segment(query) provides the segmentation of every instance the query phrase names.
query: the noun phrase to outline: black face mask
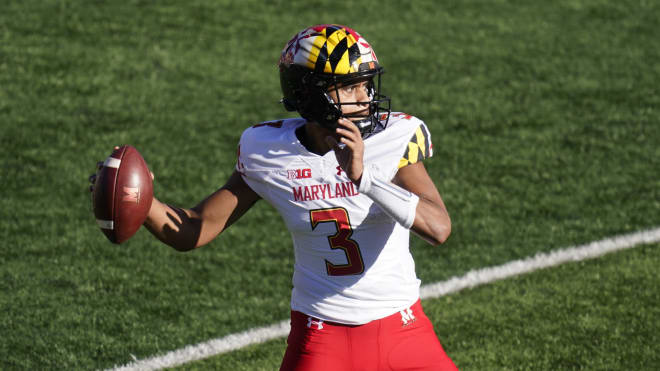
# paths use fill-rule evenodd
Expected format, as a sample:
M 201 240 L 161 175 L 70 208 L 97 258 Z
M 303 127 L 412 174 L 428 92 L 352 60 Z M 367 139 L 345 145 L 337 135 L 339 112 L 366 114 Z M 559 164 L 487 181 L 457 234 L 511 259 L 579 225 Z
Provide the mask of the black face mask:
M 343 117 L 351 118 L 351 115 L 344 115 L 341 109 L 342 105 L 353 105 L 358 102 L 334 102 L 327 93 L 330 87 L 353 84 L 362 81 L 369 80 L 368 93 L 370 100 L 368 104 L 368 114 L 361 113 L 359 120 L 353 121 L 361 132 L 363 137 L 367 136 L 379 126 L 386 126 L 391 110 L 391 103 L 390 98 L 380 94 L 381 78 L 384 69 L 380 67 L 346 75 L 339 75 L 319 73 L 297 65 L 290 66 L 280 66 L 280 77 L 284 95 L 282 102 L 288 111 L 296 111 L 306 120 L 315 122 L 333 131 L 337 126 L 337 121 Z
M 369 135 L 379 126 L 385 126 L 389 118 L 391 101 L 389 97 L 380 94 L 380 72 L 374 76 L 370 76 L 366 78 L 368 81 L 367 88 L 368 102 L 345 102 L 340 100 L 339 94 L 337 94 L 337 103 L 330 96 L 327 89 L 322 92 L 323 100 L 323 104 L 319 103 L 319 107 L 325 111 L 321 113 L 316 120 L 319 124 L 333 131 L 337 126 L 337 121 L 341 118 L 347 118 L 355 124 L 364 138 Z M 349 79 L 343 79 L 340 77 L 331 78 L 329 83 L 323 84 L 325 86 L 346 86 L 365 81 L 365 76 Z M 342 106 L 356 105 L 357 104 L 367 105 L 367 109 L 350 114 L 343 114 Z M 377 82 L 374 81 L 374 77 L 377 77 Z

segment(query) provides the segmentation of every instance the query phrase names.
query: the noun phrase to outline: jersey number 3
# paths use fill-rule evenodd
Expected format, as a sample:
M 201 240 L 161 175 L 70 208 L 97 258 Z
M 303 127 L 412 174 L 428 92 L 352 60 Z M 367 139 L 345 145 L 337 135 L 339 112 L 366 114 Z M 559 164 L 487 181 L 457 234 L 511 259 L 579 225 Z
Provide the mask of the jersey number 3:
M 325 260 L 328 275 L 333 276 L 355 275 L 362 274 L 364 270 L 364 264 L 358 243 L 350 238 L 353 232 L 350 223 L 347 210 L 344 208 L 333 208 L 329 209 L 320 209 L 310 211 L 310 218 L 313 231 L 319 223 L 330 222 L 335 223 L 337 231 L 334 235 L 328 236 L 328 239 L 331 249 L 340 249 L 344 251 L 347 259 L 347 264 L 337 265 Z

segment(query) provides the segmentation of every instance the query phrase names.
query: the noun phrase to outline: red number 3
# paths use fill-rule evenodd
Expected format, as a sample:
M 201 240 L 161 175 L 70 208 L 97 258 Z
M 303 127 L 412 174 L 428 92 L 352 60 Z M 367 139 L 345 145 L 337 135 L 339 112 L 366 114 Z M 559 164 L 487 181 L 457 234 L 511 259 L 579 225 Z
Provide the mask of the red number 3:
M 350 223 L 347 210 L 344 208 L 332 208 L 330 209 L 322 209 L 310 211 L 310 218 L 313 231 L 319 223 L 330 222 L 334 222 L 336 227 L 337 231 L 334 235 L 328 236 L 328 239 L 331 249 L 342 249 L 346 255 L 347 260 L 347 264 L 336 265 L 325 259 L 328 276 L 334 276 L 355 275 L 362 274 L 364 270 L 364 264 L 358 243 L 350 238 L 353 232 Z

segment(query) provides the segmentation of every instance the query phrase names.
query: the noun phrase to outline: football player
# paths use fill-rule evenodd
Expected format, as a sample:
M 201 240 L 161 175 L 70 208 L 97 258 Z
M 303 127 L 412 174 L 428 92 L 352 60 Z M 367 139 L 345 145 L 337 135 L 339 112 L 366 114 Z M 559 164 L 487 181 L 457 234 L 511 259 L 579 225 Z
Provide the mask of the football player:
M 452 370 L 457 368 L 444 351 L 430 321 L 424 313 L 419 296 L 420 283 L 409 248 L 409 230 L 433 245 L 441 244 L 448 238 L 451 228 L 450 219 L 442 199 L 421 161 L 432 156 L 431 134 L 422 120 L 407 114 L 390 111 L 390 99 L 379 92 L 383 70 L 370 44 L 356 31 L 342 25 L 319 25 L 303 29 L 286 44 L 278 60 L 284 108 L 300 113 L 300 118 L 263 122 L 246 129 L 240 139 L 236 168 L 224 186 L 190 209 L 176 208 L 154 200 L 145 225 L 157 238 L 179 250 L 190 250 L 208 243 L 241 217 L 258 199 L 264 199 L 279 211 L 292 234 L 295 257 L 291 303 L 291 328 L 281 370 Z

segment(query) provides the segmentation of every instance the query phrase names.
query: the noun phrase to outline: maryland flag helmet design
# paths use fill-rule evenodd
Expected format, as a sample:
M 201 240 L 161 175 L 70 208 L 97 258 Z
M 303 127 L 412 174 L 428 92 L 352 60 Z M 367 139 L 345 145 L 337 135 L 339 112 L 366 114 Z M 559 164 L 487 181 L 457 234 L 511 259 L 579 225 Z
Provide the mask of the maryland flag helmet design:
M 279 62 L 280 79 L 283 96 L 282 102 L 288 111 L 298 111 L 301 116 L 310 121 L 315 121 L 330 129 L 334 129 L 341 117 L 350 118 L 357 125 L 364 137 L 370 134 L 379 123 L 389 119 L 390 107 L 390 99 L 380 94 L 380 79 L 384 69 L 379 65 L 378 60 L 370 44 L 355 31 L 345 26 L 332 24 L 312 26 L 296 34 L 284 47 Z M 369 114 L 360 117 L 344 115 L 340 106 L 366 102 L 334 102 L 327 93 L 329 88 L 340 84 L 345 85 L 367 80 L 369 84 Z

